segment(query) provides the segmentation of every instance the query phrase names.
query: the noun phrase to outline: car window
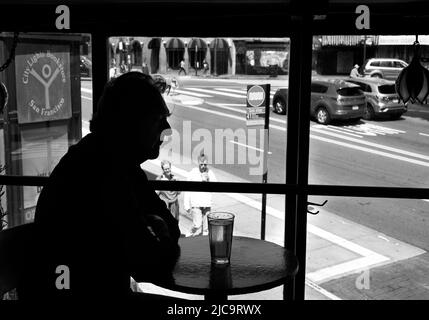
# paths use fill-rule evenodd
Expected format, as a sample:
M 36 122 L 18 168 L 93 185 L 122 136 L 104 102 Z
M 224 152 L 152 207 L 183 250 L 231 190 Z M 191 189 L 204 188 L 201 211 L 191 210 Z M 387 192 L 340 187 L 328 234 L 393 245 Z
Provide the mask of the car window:
M 316 93 L 325 93 L 327 91 L 327 87 L 323 85 L 319 84 L 317 84 L 313 83 L 311 86 L 311 92 Z
M 393 64 L 394 67 L 397 68 L 404 68 L 404 64 L 402 62 L 398 61 L 394 61 Z
M 363 94 L 361 89 L 358 87 L 346 87 L 337 90 L 337 93 L 342 96 L 358 96 Z
M 392 61 L 381 61 L 380 63 L 380 67 L 392 67 Z
M 396 93 L 395 86 L 394 84 L 391 84 L 387 85 L 382 85 L 378 86 L 378 89 L 379 93 L 384 94 L 394 94 Z
M 380 65 L 380 61 L 373 61 L 373 63 L 372 61 L 370 65 L 374 67 L 379 67 Z
M 365 92 L 371 92 L 372 90 L 370 86 L 364 83 L 362 83 L 355 81 L 348 81 L 350 82 L 360 86 L 360 89 Z

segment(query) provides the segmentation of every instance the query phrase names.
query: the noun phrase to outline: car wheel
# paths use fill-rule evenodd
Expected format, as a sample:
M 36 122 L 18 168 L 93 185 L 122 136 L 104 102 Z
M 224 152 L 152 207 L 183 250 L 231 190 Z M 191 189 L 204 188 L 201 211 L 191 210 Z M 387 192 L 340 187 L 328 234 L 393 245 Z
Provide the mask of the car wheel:
M 330 122 L 331 118 L 329 113 L 325 107 L 321 107 L 317 109 L 316 115 L 316 119 L 318 123 L 326 125 L 327 124 Z
M 365 109 L 365 112 L 363 116 L 364 119 L 367 120 L 371 120 L 375 118 L 375 113 L 373 108 L 372 105 L 368 104 L 367 105 Z
M 373 78 L 379 78 L 379 79 L 383 78 L 381 74 L 374 74 L 370 76 Z
M 280 99 L 276 99 L 273 104 L 274 111 L 279 114 L 286 114 L 286 104 L 284 100 Z

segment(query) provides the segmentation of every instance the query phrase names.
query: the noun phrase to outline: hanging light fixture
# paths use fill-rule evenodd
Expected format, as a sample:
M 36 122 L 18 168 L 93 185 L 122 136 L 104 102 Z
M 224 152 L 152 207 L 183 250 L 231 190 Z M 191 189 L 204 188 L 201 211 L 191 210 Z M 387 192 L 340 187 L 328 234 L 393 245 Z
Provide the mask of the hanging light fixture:
M 414 49 L 414 55 L 412 60 L 410 64 L 402 70 L 397 79 L 395 85 L 396 90 L 400 98 L 405 104 L 409 101 L 412 103 L 418 102 L 421 104 L 424 102 L 429 94 L 429 72 L 426 68 L 421 65 L 420 60 L 420 45 L 418 41 L 418 35 L 416 35 L 416 40 L 413 45 Z

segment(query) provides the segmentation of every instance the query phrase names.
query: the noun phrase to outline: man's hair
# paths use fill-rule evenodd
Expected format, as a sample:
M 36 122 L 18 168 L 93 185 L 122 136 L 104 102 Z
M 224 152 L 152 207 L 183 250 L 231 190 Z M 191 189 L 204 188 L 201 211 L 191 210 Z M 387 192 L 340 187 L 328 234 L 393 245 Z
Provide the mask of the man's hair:
M 171 162 L 167 160 L 162 160 L 161 163 L 161 168 L 163 169 L 165 165 L 168 165 L 171 169 Z
M 109 81 L 105 86 L 97 105 L 97 110 L 90 122 L 90 132 L 98 132 L 108 130 L 118 132 L 122 129 L 124 130 L 135 127 L 138 119 L 145 117 L 149 114 L 156 114 L 162 111 L 162 104 L 166 105 L 156 83 L 151 76 L 138 72 L 129 72 Z
M 207 156 L 202 152 L 201 152 L 198 158 L 198 162 L 201 163 L 205 161 L 208 161 Z

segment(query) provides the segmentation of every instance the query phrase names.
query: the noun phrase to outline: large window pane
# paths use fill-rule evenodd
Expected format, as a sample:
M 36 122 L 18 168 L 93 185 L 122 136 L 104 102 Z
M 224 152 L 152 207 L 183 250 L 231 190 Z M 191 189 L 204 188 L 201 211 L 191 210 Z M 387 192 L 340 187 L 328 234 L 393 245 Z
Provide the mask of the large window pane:
M 372 299 L 376 300 L 429 299 L 427 284 L 429 280 L 428 255 L 428 201 L 422 200 L 365 198 L 320 197 L 310 197 L 310 201 L 329 200 L 317 215 L 308 215 L 306 284 L 312 289 L 307 289 L 306 295 L 307 299 L 340 299 L 347 300 Z
M 311 95 L 311 113 L 309 182 L 315 184 L 330 184 L 397 187 L 427 187 L 429 179 L 429 144 L 427 123 L 429 119 L 426 104 L 406 104 L 400 101 L 395 89 L 395 80 L 413 56 L 412 45 L 416 36 L 322 36 L 314 36 L 313 67 L 313 83 L 324 84 L 330 88 L 325 94 L 313 91 Z M 429 52 L 428 36 L 419 36 L 422 57 L 427 56 Z M 354 85 L 354 90 L 361 89 L 365 98 L 365 102 L 358 96 L 343 91 L 346 85 L 350 91 Z M 359 66 L 360 77 L 351 78 L 349 75 L 355 64 Z M 398 62 L 392 67 L 384 67 L 384 62 Z M 427 67 L 427 63 L 422 60 L 421 64 Z
M 7 167 L 3 173 L 8 175 L 49 176 L 53 169 L 71 145 L 79 141 L 88 131 L 88 121 L 92 113 L 92 88 L 91 37 L 87 34 L 19 33 L 15 56 L 8 68 L 0 74 L 0 80 L 5 86 L 9 94 L 8 102 L 1 119 L 0 165 Z M 32 221 L 35 208 L 41 188 L 28 186 L 22 187 L 8 186 L 2 200 L 14 225 Z M 2 32 L 0 36 L 0 56 L 8 57 L 15 41 L 13 33 Z
M 271 108 L 269 136 L 269 148 L 264 148 L 264 136 L 263 124 L 250 126 L 246 118 L 246 97 L 248 85 L 270 84 L 270 94 L 271 106 L 276 96 L 277 111 L 286 112 L 287 94 L 285 90 L 275 96 L 277 89 L 288 87 L 289 38 L 190 38 L 121 36 L 110 38 L 109 59 L 111 65 L 110 76 L 113 77 L 132 70 L 155 75 L 163 75 L 171 89 L 165 98 L 172 112 L 169 121 L 173 130 L 173 135 L 166 139 L 158 159 L 146 162 L 143 166 L 153 178 L 161 173 L 160 162 L 167 159 L 172 163 L 178 179 L 187 179 L 187 172 L 197 166 L 197 159 L 202 151 L 207 156 L 209 165 L 215 173 L 218 181 L 249 182 L 262 182 L 264 149 L 268 152 L 268 182 L 285 183 L 286 118 L 285 114 L 276 114 Z M 180 63 L 183 59 L 185 69 L 180 71 Z

